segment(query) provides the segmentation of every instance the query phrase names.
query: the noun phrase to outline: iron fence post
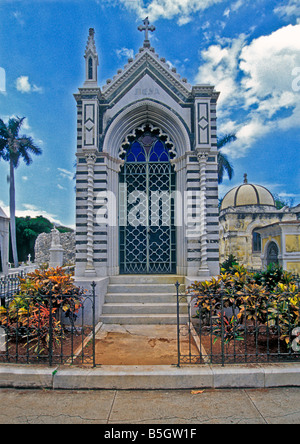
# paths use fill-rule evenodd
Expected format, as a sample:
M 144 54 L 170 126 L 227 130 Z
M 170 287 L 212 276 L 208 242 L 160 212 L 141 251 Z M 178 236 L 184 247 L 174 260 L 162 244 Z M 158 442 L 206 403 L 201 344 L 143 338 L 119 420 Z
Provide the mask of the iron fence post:
M 96 330 L 95 309 L 95 302 L 96 298 L 95 295 L 96 283 L 93 281 L 91 285 L 92 287 L 92 301 L 93 321 L 92 319 L 93 325 L 93 368 L 97 367 L 96 366 L 96 354 L 95 350 L 96 340 L 96 334 L 95 330 Z
M 49 318 L 49 366 L 52 367 L 53 359 L 53 309 L 52 292 L 50 292 L 49 301 L 49 311 L 50 309 Z
M 225 293 L 221 292 L 221 332 L 221 344 L 222 362 L 222 366 L 225 366 L 225 337 L 224 318 L 224 294 Z
M 180 348 L 180 313 L 179 294 L 179 289 L 180 285 L 178 281 L 177 281 L 175 285 L 176 289 L 177 299 L 177 357 L 178 355 L 177 367 L 180 367 L 180 355 L 181 357 Z

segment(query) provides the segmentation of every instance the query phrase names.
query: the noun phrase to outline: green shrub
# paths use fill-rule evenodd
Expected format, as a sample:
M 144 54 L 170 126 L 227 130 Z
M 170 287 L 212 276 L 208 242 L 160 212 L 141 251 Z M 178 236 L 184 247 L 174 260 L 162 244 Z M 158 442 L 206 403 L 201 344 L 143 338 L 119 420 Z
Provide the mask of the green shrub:
M 200 282 L 194 282 L 188 290 L 192 297 L 193 303 L 197 310 L 195 317 L 200 317 L 203 324 L 209 326 L 214 318 L 214 327 L 211 334 L 220 340 L 222 329 L 224 333 L 223 340 L 227 344 L 234 340 L 243 340 L 245 330 L 241 327 L 245 325 L 249 327 L 265 326 L 271 333 L 279 335 L 280 340 L 286 343 L 290 347 L 292 329 L 300 325 L 300 289 L 293 280 L 293 276 L 278 266 L 273 266 L 264 271 L 255 273 L 249 272 L 242 266 L 234 265 L 226 273 L 224 267 L 221 275 L 208 281 Z M 222 321 L 222 307 L 224 316 Z
M 271 291 L 272 291 L 277 287 L 279 283 L 288 284 L 292 282 L 293 278 L 292 274 L 284 271 L 282 267 L 276 264 L 270 264 L 266 269 L 258 272 L 254 273 L 253 277 L 255 281 L 258 285 L 265 286 Z
M 227 272 L 232 273 L 236 272 L 235 271 L 235 267 L 239 265 L 238 262 L 237 258 L 233 255 L 231 253 L 226 260 L 220 265 L 221 273 Z

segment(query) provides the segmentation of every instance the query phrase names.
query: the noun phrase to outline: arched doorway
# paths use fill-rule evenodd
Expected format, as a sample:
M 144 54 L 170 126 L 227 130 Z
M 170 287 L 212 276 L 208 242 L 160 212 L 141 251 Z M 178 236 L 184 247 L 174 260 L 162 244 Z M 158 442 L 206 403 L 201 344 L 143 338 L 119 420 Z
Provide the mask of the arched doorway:
M 273 264 L 277 264 L 279 263 L 278 259 L 279 251 L 278 247 L 275 242 L 271 242 L 268 246 L 267 251 L 267 265 Z
M 174 157 L 173 148 L 167 136 L 161 134 L 159 130 L 146 125 L 143 129 L 136 130 L 133 135 L 127 137 L 123 152 L 124 164 L 119 174 L 120 192 L 119 218 L 120 234 L 120 274 L 171 274 L 176 273 L 176 235 L 174 202 L 172 194 L 176 187 L 176 174 L 170 160 Z

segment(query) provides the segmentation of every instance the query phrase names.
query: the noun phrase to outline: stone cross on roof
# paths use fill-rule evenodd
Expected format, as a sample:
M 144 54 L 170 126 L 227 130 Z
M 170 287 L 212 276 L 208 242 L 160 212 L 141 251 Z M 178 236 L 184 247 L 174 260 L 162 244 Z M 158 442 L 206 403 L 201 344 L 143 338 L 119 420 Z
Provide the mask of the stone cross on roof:
M 142 32 L 145 31 L 145 36 L 144 47 L 150 47 L 149 32 L 154 32 L 156 29 L 154 25 L 149 26 L 150 24 L 148 17 L 145 17 L 147 18 L 143 21 L 144 25 L 145 26 L 140 25 L 138 28 L 138 30 Z

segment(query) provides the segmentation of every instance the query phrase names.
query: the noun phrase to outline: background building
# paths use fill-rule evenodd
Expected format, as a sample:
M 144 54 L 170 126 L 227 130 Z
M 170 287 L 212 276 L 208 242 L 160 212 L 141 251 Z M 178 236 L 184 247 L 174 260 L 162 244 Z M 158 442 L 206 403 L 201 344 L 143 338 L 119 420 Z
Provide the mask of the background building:
M 275 207 L 275 201 L 271 192 L 262 186 L 248 183 L 246 174 L 243 184 L 230 190 L 225 196 L 221 204 L 220 213 L 220 260 L 221 264 L 232 253 L 239 262 L 249 268 L 259 269 L 271 262 L 277 262 L 287 269 L 299 272 L 299 234 L 300 206 L 293 208 L 285 207 L 279 210 Z M 288 243 L 285 242 L 285 235 L 292 236 L 287 238 Z

